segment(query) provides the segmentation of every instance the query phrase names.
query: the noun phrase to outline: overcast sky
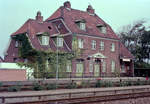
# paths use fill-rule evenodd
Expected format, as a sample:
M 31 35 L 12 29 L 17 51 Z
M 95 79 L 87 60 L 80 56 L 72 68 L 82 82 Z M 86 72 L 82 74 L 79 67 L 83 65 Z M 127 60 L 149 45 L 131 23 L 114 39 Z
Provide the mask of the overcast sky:
M 35 18 L 37 11 L 41 11 L 42 14 L 45 20 L 61 6 L 63 5 L 63 3 L 67 0 L 0 0 L 0 56 L 4 57 L 3 56 L 3 54 L 8 45 L 8 42 L 11 34 L 14 32 L 21 26 L 30 18 Z M 68 0 L 71 2 L 71 6 L 72 8 L 81 10 L 85 11 L 88 5 L 91 4 L 92 6 L 95 10 L 96 14 L 112 27 L 112 29 L 116 32 L 118 31 L 120 27 L 131 23 L 137 20 L 143 19 L 150 20 L 150 0 Z

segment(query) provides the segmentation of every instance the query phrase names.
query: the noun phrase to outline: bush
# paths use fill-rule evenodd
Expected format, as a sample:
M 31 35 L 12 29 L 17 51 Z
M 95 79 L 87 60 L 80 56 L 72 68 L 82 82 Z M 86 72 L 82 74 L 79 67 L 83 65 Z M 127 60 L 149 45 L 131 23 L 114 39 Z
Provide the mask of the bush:
M 43 90 L 44 88 L 41 84 L 37 83 L 34 83 L 32 89 L 32 90 L 37 91 Z
M 82 82 L 81 84 L 82 88 L 89 88 L 90 86 L 90 81 L 88 80 L 87 82 L 83 81 Z
M 74 82 L 70 82 L 72 83 L 68 83 L 68 86 L 67 84 L 66 88 L 71 89 L 77 88 L 77 84 Z
M 57 85 L 55 84 L 46 84 L 46 86 L 45 86 L 47 90 L 52 90 L 57 88 Z
M 104 82 L 100 80 L 97 80 L 96 84 L 95 82 L 95 87 L 101 87 L 105 84 L 103 84 Z
M 106 87 L 113 87 L 113 83 L 110 81 L 105 81 L 107 82 L 103 82 L 103 86 Z
M 12 86 L 8 87 L 8 91 L 11 92 L 16 92 L 21 90 L 21 86 L 17 85 L 19 86 Z

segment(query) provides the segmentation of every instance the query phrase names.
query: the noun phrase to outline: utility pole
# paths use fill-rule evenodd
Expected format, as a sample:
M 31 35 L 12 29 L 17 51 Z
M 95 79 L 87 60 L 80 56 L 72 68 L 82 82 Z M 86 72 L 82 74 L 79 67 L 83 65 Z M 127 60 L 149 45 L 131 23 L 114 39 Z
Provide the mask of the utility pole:
M 57 51 L 56 61 L 57 65 L 56 66 L 56 82 L 58 79 L 58 36 L 56 40 L 57 40 L 56 48 L 57 46 L 56 53 Z

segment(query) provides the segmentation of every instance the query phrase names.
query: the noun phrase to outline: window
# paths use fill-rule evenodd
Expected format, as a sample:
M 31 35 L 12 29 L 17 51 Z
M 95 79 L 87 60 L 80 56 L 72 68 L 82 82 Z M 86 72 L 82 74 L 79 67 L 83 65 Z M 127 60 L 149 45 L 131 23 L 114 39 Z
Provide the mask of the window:
M 104 49 L 104 42 L 102 40 L 100 43 L 100 50 L 103 51 Z
M 106 63 L 107 62 L 103 61 L 102 68 L 102 72 L 106 72 Z
M 63 47 L 63 38 L 57 37 L 57 47 Z
M 49 36 L 43 35 L 41 36 L 39 36 L 39 38 L 41 45 L 49 45 Z
M 96 41 L 94 40 L 93 39 L 91 45 L 92 43 L 92 49 L 95 50 L 96 48 Z
M 66 72 L 71 72 L 71 61 L 67 61 L 66 68 Z
M 79 20 L 75 20 L 77 21 L 75 22 L 80 29 L 85 31 L 86 29 L 86 21 L 83 19 Z
M 93 63 L 91 59 L 89 62 L 89 72 L 93 72 Z
M 81 77 L 83 73 L 83 63 L 81 62 L 82 63 L 77 63 L 76 66 L 76 76 L 80 77 L 79 76 Z
M 86 30 L 86 27 L 84 22 L 80 22 L 80 29 L 82 30 Z
M 78 46 L 79 48 L 83 48 L 83 39 L 78 39 Z
M 19 42 L 17 40 L 15 43 L 15 44 L 16 49 L 19 45 Z
M 111 45 L 111 51 L 114 52 L 115 50 L 115 44 L 113 42 Z
M 105 26 L 101 24 L 97 25 L 97 27 L 101 33 L 106 34 L 107 30 L 106 32 L 106 26 Z
M 111 72 L 115 72 L 115 61 L 112 60 L 111 63 Z

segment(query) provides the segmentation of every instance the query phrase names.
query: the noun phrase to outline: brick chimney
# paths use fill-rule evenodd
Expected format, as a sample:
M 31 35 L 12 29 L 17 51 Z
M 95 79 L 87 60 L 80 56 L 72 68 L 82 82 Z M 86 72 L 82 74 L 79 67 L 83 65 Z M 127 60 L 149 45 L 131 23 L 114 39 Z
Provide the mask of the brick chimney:
M 91 5 L 88 5 L 87 12 L 90 14 L 95 14 L 95 10 L 93 9 Z
M 67 2 L 64 2 L 64 7 L 70 9 L 71 9 L 71 5 L 69 1 L 65 1 Z
M 37 13 L 36 20 L 37 22 L 42 23 L 43 21 L 43 16 L 41 16 L 41 12 L 39 10 Z

